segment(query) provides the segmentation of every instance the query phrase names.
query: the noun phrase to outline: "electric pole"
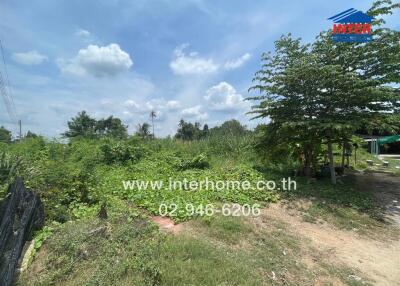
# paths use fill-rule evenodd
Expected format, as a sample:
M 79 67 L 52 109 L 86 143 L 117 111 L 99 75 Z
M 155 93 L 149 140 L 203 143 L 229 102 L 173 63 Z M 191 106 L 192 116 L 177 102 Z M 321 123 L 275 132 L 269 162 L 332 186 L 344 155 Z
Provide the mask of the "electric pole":
M 18 121 L 19 125 L 19 139 L 21 142 L 22 138 L 22 121 L 20 120 Z
M 153 139 L 155 139 L 154 128 L 154 118 L 156 117 L 156 113 L 153 109 L 150 113 L 150 118 L 151 116 L 152 123 Z

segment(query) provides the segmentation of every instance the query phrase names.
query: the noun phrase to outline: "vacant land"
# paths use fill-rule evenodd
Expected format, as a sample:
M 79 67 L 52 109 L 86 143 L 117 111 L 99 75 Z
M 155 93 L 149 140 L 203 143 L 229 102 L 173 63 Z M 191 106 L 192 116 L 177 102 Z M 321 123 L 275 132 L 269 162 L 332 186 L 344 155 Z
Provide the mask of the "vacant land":
M 398 217 L 400 177 L 368 170 L 348 170 L 338 180 L 338 185 L 332 185 L 327 177 L 310 180 L 300 176 L 295 177 L 297 188 L 289 190 L 279 189 L 258 189 L 253 186 L 259 180 L 272 180 L 279 182 L 282 178 L 293 177 L 296 166 L 289 159 L 281 164 L 269 164 L 259 158 L 252 147 L 253 136 L 220 137 L 188 142 L 167 139 L 147 140 L 133 137 L 127 140 L 115 140 L 108 138 L 92 140 L 85 139 L 73 140 L 68 144 L 46 141 L 40 138 L 25 140 L 18 144 L 0 145 L 8 161 L 18 163 L 9 170 L 5 164 L 2 171 L 24 177 L 26 184 L 39 192 L 45 204 L 47 219 L 45 228 L 35 233 L 34 253 L 27 270 L 22 273 L 16 282 L 20 285 L 370 285 L 396 285 L 399 278 L 398 267 L 400 254 Z M 160 180 L 167 183 L 171 176 L 175 179 L 246 180 L 253 184 L 251 189 L 195 190 L 137 189 L 123 188 L 123 180 Z M 240 212 L 235 217 L 234 210 L 246 205 L 258 207 L 250 212 Z M 370 157 L 364 150 L 358 153 L 361 169 L 367 168 L 361 162 Z M 109 218 L 99 219 L 97 215 L 102 208 L 106 209 Z M 212 205 L 215 214 L 207 216 L 207 205 Z M 159 205 L 176 206 L 165 210 Z M 166 212 L 167 217 L 161 217 L 160 212 Z
M 351 216 L 358 228 L 352 228 L 343 222 L 340 209 L 333 212 L 331 208 L 321 214 L 314 211 L 318 202 L 314 199 L 295 199 L 269 204 L 257 217 L 229 217 L 219 216 L 200 218 L 177 224 L 166 218 L 142 217 L 134 206 L 128 205 L 125 212 L 113 209 L 109 220 L 88 219 L 77 222 L 69 222 L 58 228 L 41 249 L 27 272 L 22 275 L 19 281 L 21 285 L 240 285 L 397 285 L 400 278 L 400 255 L 399 226 L 393 221 L 379 221 L 362 214 L 343 212 L 344 216 Z M 372 192 L 379 197 L 381 193 L 379 187 L 383 181 L 387 183 L 386 190 L 392 194 L 395 202 L 400 197 L 398 177 L 357 175 L 357 180 L 364 182 L 368 179 L 368 189 L 361 183 L 359 191 Z M 385 213 L 390 214 L 392 209 L 388 208 Z

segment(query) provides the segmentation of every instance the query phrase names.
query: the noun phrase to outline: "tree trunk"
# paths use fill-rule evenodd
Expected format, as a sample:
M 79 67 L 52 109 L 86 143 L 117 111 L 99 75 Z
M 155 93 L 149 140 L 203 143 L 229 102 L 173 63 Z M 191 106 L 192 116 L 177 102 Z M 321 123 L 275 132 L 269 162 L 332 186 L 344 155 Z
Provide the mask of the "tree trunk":
M 311 158 L 310 153 L 311 152 L 307 151 L 305 153 L 305 158 L 304 173 L 307 178 L 310 178 L 311 176 Z
M 355 168 L 357 164 L 357 148 L 354 148 L 354 154 Z
M 331 177 L 331 180 L 332 184 L 336 184 L 336 176 L 334 163 L 333 152 L 332 143 L 331 138 L 328 138 L 328 143 L 327 141 L 328 149 L 329 165 Z

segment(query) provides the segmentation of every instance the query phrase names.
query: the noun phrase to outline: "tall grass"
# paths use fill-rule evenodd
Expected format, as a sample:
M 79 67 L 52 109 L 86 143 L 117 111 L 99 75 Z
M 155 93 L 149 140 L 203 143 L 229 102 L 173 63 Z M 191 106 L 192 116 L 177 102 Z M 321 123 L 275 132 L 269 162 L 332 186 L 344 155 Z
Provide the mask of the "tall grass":
M 168 138 L 162 139 L 150 140 L 145 143 L 147 147 L 154 151 L 168 150 L 179 154 L 193 157 L 202 153 L 206 155 L 210 158 L 218 158 L 219 161 L 222 158 L 242 162 L 247 161 L 247 162 L 255 160 L 256 156 L 253 151 L 253 144 L 254 138 L 250 133 L 249 135 L 241 136 L 228 135 L 223 137 L 215 136 L 211 136 L 205 139 L 190 141 L 185 141 L 177 139 L 172 139 Z

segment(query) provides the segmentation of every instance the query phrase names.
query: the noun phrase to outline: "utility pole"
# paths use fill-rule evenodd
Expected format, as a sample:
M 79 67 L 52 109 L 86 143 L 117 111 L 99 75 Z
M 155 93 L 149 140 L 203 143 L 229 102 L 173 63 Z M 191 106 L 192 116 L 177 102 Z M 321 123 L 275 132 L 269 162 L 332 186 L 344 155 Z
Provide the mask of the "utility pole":
M 153 109 L 150 113 L 150 118 L 151 116 L 152 123 L 153 139 L 155 139 L 154 128 L 154 118 L 156 117 L 156 113 Z
M 20 120 L 18 121 L 19 125 L 19 139 L 21 142 L 22 138 L 22 121 Z

